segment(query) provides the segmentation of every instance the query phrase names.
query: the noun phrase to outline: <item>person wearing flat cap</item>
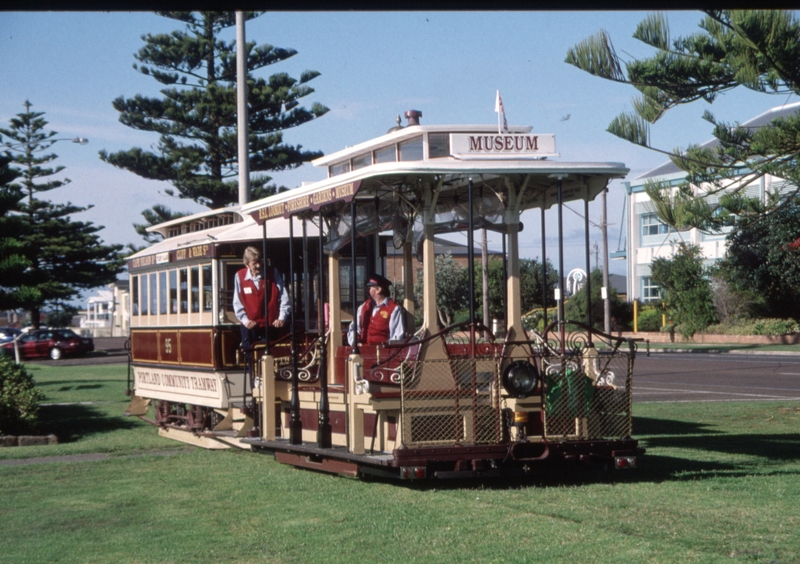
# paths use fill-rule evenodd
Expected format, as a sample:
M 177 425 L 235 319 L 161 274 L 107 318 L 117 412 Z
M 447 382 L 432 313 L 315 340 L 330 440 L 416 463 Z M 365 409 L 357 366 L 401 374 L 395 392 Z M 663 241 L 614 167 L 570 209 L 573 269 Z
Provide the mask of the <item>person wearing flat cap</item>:
M 371 274 L 366 283 L 370 297 L 358 307 L 355 324 L 351 322 L 348 332 L 348 340 L 351 346 L 355 344 L 356 335 L 360 344 L 378 345 L 391 340 L 401 340 L 406 338 L 405 315 L 403 307 L 389 297 L 389 289 L 391 282 L 383 276 L 376 274 Z

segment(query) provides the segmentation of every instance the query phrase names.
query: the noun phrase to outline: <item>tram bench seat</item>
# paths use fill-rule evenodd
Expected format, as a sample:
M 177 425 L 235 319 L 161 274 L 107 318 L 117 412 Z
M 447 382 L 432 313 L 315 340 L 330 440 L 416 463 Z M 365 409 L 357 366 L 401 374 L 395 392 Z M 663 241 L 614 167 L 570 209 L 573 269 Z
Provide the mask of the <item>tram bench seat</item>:
M 412 344 L 406 347 L 396 348 L 389 348 L 378 345 L 361 345 L 358 350 L 363 360 L 363 378 L 371 383 L 371 391 L 377 384 L 376 394 L 398 388 L 400 384 L 392 381 L 392 377 L 404 362 L 412 362 L 417 360 L 420 346 L 416 344 Z M 345 385 L 349 391 L 350 387 L 346 372 L 347 360 L 352 352 L 352 346 L 339 346 L 336 351 L 335 364 L 336 383 Z

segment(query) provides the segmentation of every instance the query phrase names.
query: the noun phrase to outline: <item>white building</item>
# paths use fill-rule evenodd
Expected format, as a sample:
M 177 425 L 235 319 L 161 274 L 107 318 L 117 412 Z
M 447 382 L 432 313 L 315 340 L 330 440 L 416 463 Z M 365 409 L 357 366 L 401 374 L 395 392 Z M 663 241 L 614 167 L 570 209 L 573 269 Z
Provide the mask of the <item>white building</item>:
M 699 246 L 708 264 L 723 258 L 726 248 L 726 233 L 710 234 L 694 229 L 678 232 L 661 222 L 655 214 L 650 199 L 643 188 L 647 180 L 666 182 L 669 186 L 678 186 L 685 178 L 685 173 L 669 161 L 625 184 L 627 191 L 627 251 L 614 253 L 612 258 L 627 258 L 628 300 L 637 299 L 644 302 L 659 299 L 658 287 L 651 282 L 651 262 L 658 257 L 670 258 L 674 253 L 677 243 L 683 242 Z M 782 191 L 785 183 L 783 179 L 768 175 L 749 183 L 744 193 L 748 196 L 761 198 L 763 202 L 766 194 Z M 800 112 L 800 102 L 774 108 L 742 124 L 743 127 L 756 127 L 768 124 L 774 119 Z M 712 147 L 718 144 L 718 140 L 714 139 L 701 145 L 701 147 Z M 717 195 L 708 199 L 712 204 L 719 200 Z
M 129 333 L 130 323 L 129 290 L 129 282 L 125 279 L 109 285 L 107 289 L 100 289 L 95 296 L 88 297 L 86 311 L 80 322 L 81 333 L 95 337 L 127 337 Z

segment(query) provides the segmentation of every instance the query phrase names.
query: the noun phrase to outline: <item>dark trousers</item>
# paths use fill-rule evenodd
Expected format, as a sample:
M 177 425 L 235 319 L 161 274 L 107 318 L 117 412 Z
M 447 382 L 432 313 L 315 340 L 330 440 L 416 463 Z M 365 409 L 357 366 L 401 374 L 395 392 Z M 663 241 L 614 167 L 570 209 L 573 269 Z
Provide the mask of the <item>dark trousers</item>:
M 244 325 L 240 325 L 241 337 L 241 348 L 248 349 L 256 343 L 265 341 L 266 337 L 266 331 L 268 328 L 270 342 L 272 342 L 283 336 L 288 332 L 289 328 L 288 323 L 281 328 L 255 326 L 248 330 Z

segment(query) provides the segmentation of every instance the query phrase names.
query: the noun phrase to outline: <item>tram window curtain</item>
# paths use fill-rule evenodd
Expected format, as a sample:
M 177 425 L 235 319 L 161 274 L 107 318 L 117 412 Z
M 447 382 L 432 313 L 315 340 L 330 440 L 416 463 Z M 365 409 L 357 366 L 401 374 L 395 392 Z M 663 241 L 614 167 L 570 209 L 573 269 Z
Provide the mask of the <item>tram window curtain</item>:
M 179 271 L 180 278 L 179 280 L 180 294 L 180 313 L 188 313 L 188 269 L 184 268 Z
M 159 312 L 162 316 L 167 314 L 168 300 L 167 277 L 167 272 L 162 270 L 159 274 Z
M 156 315 L 158 311 L 158 303 L 157 278 L 156 273 L 152 273 L 149 275 L 150 283 L 150 308 L 149 306 L 150 315 Z
M 177 270 L 169 270 L 169 289 L 170 309 L 170 313 L 174 314 L 178 314 L 178 275 Z
M 149 302 L 148 298 L 149 278 L 148 274 L 142 274 L 141 277 L 141 315 L 148 315 L 149 310 L 148 307 Z
M 140 314 L 139 297 L 139 276 L 134 274 L 131 278 L 131 301 L 132 315 L 137 316 Z
M 210 264 L 202 265 L 203 310 L 204 311 L 212 311 L 213 307 L 213 297 L 212 274 L 212 268 Z
M 191 294 L 191 309 L 192 313 L 199 313 L 200 309 L 200 292 L 199 267 L 196 266 L 191 268 L 190 278 Z

